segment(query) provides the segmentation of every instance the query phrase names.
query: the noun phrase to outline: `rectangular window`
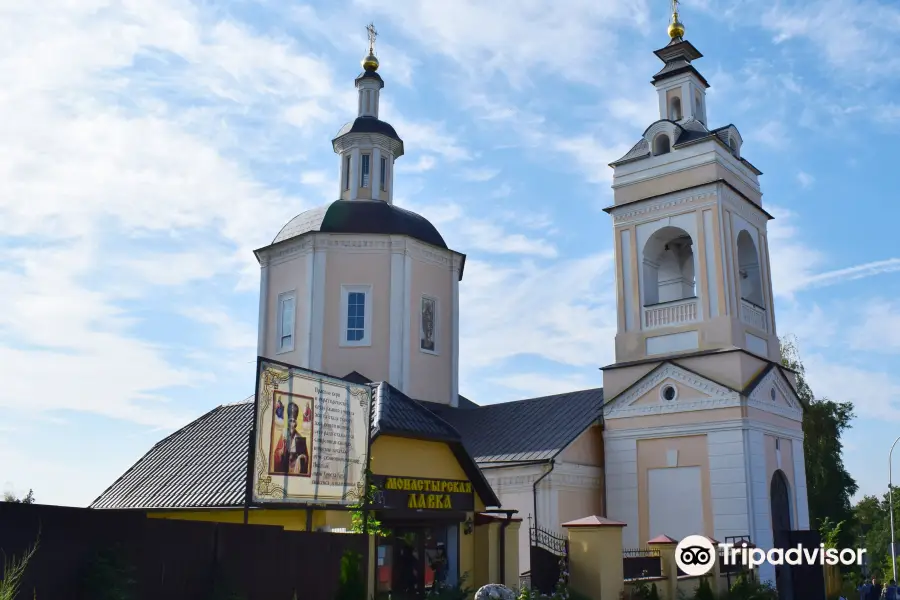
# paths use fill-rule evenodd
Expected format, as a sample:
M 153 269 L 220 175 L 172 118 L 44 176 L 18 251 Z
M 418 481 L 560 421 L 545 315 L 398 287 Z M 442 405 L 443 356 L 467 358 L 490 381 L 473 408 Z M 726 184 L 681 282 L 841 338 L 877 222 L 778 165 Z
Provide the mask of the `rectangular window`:
M 381 157 L 380 172 L 380 184 L 382 192 L 387 190 L 387 161 L 386 157 Z
M 371 286 L 356 286 L 342 286 L 342 324 L 340 345 L 345 346 L 370 346 L 372 313 L 371 302 Z
M 345 156 L 344 167 L 344 189 L 349 191 L 350 187 L 351 156 Z
M 437 335 L 437 300 L 434 298 L 423 296 L 421 300 L 420 339 L 420 350 L 426 353 L 438 354 Z
M 362 154 L 361 157 L 360 182 L 360 187 L 365 188 L 369 186 L 370 172 L 370 155 L 366 154 Z
M 295 294 L 292 292 L 279 295 L 278 324 L 278 353 L 293 351 L 294 347 L 295 311 Z

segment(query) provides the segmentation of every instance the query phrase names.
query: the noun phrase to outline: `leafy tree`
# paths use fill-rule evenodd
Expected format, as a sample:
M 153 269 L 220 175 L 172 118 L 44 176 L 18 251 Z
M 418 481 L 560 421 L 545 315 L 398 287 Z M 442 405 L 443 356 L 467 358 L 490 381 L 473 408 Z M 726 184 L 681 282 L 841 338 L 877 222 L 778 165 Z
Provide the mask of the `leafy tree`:
M 781 339 L 782 364 L 796 372 L 798 397 L 807 405 L 803 426 L 808 499 L 811 526 L 819 530 L 826 519 L 833 523 L 847 522 L 852 518 L 851 499 L 858 489 L 857 483 L 847 470 L 842 459 L 842 434 L 849 428 L 854 417 L 853 406 L 851 402 L 836 402 L 823 398 L 816 398 L 806 380 L 806 375 L 795 338 Z M 842 543 L 848 543 L 851 533 L 847 529 L 838 532 Z
M 28 493 L 24 498 L 19 498 L 13 493 L 9 491 L 4 492 L 3 497 L 3 501 L 12 503 L 33 504 L 35 503 L 34 495 L 33 494 L 33 490 L 29 489 Z

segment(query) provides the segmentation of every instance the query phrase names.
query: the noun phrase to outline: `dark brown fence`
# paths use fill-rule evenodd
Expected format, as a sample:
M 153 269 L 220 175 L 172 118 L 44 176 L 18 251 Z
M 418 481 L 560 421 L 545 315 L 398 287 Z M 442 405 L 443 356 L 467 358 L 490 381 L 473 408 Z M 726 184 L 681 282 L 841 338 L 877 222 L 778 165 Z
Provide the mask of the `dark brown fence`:
M 8 559 L 22 556 L 40 536 L 38 548 L 26 571 L 19 596 L 20 600 L 103 600 L 107 598 L 143 600 L 292 600 L 295 593 L 298 600 L 332 600 L 338 590 L 341 558 L 347 551 L 359 553 L 361 568 L 366 568 L 368 543 L 363 535 L 284 531 L 281 527 L 148 519 L 143 512 L 97 510 L 0 502 L 0 549 Z
M 661 564 L 660 553 L 658 549 L 625 549 L 623 552 L 623 575 L 625 580 L 653 577 L 661 577 Z

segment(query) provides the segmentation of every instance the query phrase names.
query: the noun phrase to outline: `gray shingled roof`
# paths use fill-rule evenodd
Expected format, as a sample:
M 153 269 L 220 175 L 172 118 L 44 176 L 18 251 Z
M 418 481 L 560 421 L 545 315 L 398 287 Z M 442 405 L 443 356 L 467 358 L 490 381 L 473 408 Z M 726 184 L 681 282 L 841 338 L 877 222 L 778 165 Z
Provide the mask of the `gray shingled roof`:
M 242 506 L 245 500 L 247 465 L 253 416 L 253 402 L 247 401 L 237 404 L 219 406 L 161 441 L 98 497 L 89 507 L 95 508 L 196 508 Z
M 713 137 L 713 133 L 710 132 L 703 123 L 695 119 L 688 119 L 677 123 L 681 129 L 674 147 L 707 138 Z M 614 166 L 651 155 L 650 154 L 650 148 L 646 139 L 641 139 L 623 156 L 610 164 Z
M 602 387 L 556 395 L 463 409 L 455 409 L 434 405 L 433 410 L 458 430 L 468 451 L 480 465 L 499 462 L 522 462 L 548 460 L 554 457 L 577 438 L 587 427 L 602 417 L 603 395 Z
M 230 507 L 243 506 L 246 499 L 246 484 L 249 450 L 249 438 L 253 422 L 253 397 L 239 403 L 219 406 L 161 441 L 97 498 L 90 506 L 94 508 L 126 508 L 145 509 Z M 416 401 L 386 383 L 374 384 L 372 437 L 383 434 L 445 441 L 459 447 L 454 450 L 485 502 L 496 502 L 495 496 L 476 468 L 472 457 L 465 455 L 460 435 L 451 425 Z M 370 383 L 365 377 L 353 372 L 346 379 L 358 383 Z

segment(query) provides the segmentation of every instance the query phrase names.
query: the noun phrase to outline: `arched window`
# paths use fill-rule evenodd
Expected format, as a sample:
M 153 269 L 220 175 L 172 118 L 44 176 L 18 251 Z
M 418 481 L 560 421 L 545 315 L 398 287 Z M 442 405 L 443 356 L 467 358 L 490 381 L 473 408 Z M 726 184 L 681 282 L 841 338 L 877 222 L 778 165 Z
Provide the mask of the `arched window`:
M 670 120 L 677 121 L 682 118 L 682 113 L 681 100 L 679 96 L 674 96 L 670 102 L 669 114 Z
M 664 133 L 660 133 L 654 138 L 653 147 L 653 155 L 667 154 L 670 150 L 670 141 L 668 135 Z
M 643 251 L 642 292 L 642 302 L 644 306 L 696 297 L 695 263 L 691 237 L 688 233 L 678 227 L 666 226 L 655 232 L 646 243 Z
M 741 298 L 761 308 L 765 308 L 758 251 L 752 238 L 746 230 L 742 230 L 738 235 L 737 242 L 740 284 Z

